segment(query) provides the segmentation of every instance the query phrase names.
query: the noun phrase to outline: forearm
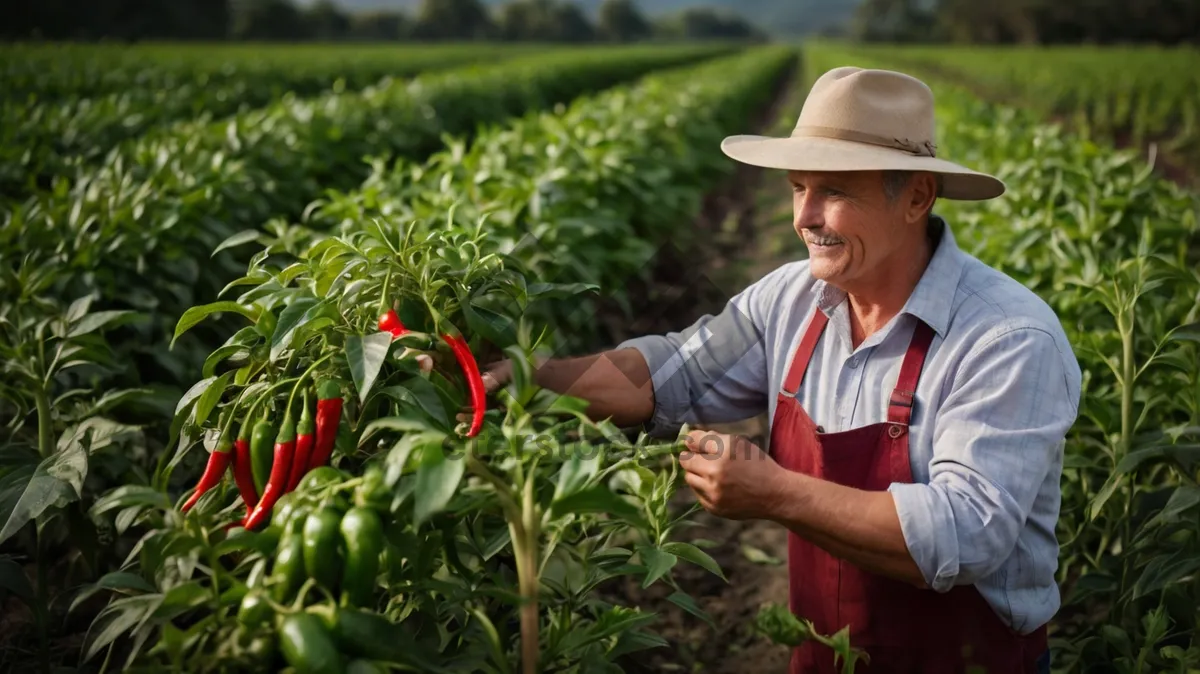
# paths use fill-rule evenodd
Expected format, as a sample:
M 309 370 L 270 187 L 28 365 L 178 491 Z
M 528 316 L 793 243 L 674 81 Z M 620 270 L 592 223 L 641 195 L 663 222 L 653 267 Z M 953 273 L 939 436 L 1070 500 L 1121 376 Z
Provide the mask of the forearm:
M 636 426 L 649 420 L 654 412 L 654 395 L 649 368 L 641 354 L 635 349 L 620 349 L 578 358 L 549 360 L 539 366 L 535 374 L 536 383 L 544 388 L 588 401 L 588 416 L 594 419 L 610 419 L 620 427 Z
M 920 570 L 908 550 L 891 493 L 859 490 L 791 471 L 781 471 L 774 486 L 768 517 L 833 555 L 850 562 L 867 571 L 906 582 L 922 588 L 928 587 Z

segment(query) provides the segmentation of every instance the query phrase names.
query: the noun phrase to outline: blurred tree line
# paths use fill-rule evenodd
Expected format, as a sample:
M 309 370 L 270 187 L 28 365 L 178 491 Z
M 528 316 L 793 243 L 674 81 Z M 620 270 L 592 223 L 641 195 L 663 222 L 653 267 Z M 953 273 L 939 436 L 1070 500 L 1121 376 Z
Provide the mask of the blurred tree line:
M 1088 43 L 1099 44 L 1152 42 L 1165 44 L 1200 43 L 1200 0 L 864 0 L 857 9 L 850 32 L 851 36 L 868 41 L 905 42 L 1019 43 L 1027 44 Z
M 184 40 L 325 41 L 456 40 L 567 41 L 571 42 L 604 41 L 626 42 L 647 39 L 763 39 L 761 31 L 735 15 L 708 8 L 689 8 L 675 15 L 652 21 L 642 14 L 634 0 L 604 0 L 594 23 L 578 6 L 567 0 L 510 0 L 493 11 L 480 0 L 423 0 L 413 13 L 394 11 L 345 12 L 330 0 L 302 6 L 290 0 L 38 0 L 16 4 L 6 12 L 6 20 L 0 27 L 0 38 L 13 39 L 88 40 L 99 39 L 132 40 Z

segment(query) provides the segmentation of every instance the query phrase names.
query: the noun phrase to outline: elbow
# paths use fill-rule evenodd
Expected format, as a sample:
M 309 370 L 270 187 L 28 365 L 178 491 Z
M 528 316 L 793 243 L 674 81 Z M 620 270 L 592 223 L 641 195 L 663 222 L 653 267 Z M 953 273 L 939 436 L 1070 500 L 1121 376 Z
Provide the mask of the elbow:
M 952 578 L 948 586 L 967 585 L 975 584 L 999 570 L 1010 556 L 1016 544 L 1019 528 L 1017 521 L 1006 518 L 1000 518 L 987 523 L 972 531 L 959 533 L 959 548 L 961 552 L 957 573 Z

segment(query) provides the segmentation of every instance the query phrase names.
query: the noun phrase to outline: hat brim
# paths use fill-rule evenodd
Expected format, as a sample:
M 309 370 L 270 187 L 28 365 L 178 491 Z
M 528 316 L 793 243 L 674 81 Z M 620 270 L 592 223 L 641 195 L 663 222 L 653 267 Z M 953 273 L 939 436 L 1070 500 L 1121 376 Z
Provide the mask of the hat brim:
M 720 147 L 727 156 L 742 163 L 765 168 L 804 171 L 843 171 L 888 170 L 929 171 L 943 175 L 943 198 L 957 200 L 977 201 L 991 199 L 1002 195 L 1006 189 L 1004 183 L 993 176 L 972 170 L 953 162 L 931 157 L 913 155 L 879 146 L 844 140 L 819 137 L 784 138 L 750 135 L 735 135 L 724 139 Z

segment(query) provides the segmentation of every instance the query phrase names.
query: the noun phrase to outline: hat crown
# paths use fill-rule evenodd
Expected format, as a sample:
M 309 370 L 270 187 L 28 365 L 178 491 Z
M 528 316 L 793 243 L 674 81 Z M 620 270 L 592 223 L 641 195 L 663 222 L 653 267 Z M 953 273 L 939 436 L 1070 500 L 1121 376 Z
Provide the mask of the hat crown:
M 814 84 L 804 104 L 792 136 L 839 136 L 846 139 L 888 146 L 920 154 L 934 155 L 935 123 L 933 92 L 925 83 L 911 76 L 899 72 L 851 67 L 839 67 L 826 72 Z

